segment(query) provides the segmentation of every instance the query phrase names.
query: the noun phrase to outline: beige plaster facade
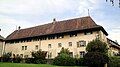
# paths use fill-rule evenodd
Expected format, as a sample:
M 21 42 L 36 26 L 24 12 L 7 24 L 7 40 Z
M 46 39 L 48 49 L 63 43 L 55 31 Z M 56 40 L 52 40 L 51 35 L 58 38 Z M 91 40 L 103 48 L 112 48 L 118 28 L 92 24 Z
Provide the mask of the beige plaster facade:
M 15 43 L 9 44 L 11 43 L 6 43 L 5 50 L 7 52 L 12 52 L 12 54 L 19 55 L 23 55 L 24 58 L 26 56 L 31 57 L 31 53 L 32 51 L 36 51 L 40 49 L 42 49 L 42 51 L 46 51 L 48 52 L 47 55 L 47 59 L 49 54 L 52 56 L 48 58 L 55 58 L 58 54 L 60 51 L 62 47 L 70 49 L 68 50 L 73 53 L 73 57 L 81 57 L 79 56 L 83 54 L 80 52 L 86 52 L 86 49 L 85 51 L 87 43 L 91 41 L 97 37 L 101 38 L 99 39 L 107 43 L 107 40 L 105 34 L 104 35 L 102 31 L 92 31 L 92 34 L 89 34 L 85 35 L 83 31 L 83 33 L 79 32 L 77 35 L 77 36 L 70 37 L 70 35 L 64 35 L 64 38 L 56 38 L 56 37 L 53 39 L 49 39 L 43 40 L 33 41 L 33 40 L 29 42 L 23 42 Z M 80 41 L 84 41 L 86 42 L 84 46 L 78 47 L 77 46 L 77 42 L 78 42 Z M 69 42 L 72 42 L 72 46 L 69 45 Z M 61 47 L 58 45 L 60 42 Z M 37 45 L 38 47 L 38 48 L 36 47 Z M 26 48 L 24 47 L 27 46 Z

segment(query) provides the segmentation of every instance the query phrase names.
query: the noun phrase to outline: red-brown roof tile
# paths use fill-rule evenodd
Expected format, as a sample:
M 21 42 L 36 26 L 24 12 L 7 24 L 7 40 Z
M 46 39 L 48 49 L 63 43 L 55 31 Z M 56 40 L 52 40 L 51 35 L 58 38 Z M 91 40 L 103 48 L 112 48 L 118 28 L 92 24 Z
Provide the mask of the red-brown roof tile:
M 23 29 L 17 30 L 10 34 L 6 39 L 7 40 L 17 39 L 30 37 L 39 36 L 53 34 L 67 32 L 78 30 L 88 29 L 93 28 L 97 28 L 102 26 L 97 25 L 92 19 L 90 16 L 88 16 L 86 17 L 78 18 L 66 20 L 60 21 L 56 21 L 53 23 L 46 24 L 34 27 Z M 104 31 L 107 36 L 107 33 L 104 29 Z

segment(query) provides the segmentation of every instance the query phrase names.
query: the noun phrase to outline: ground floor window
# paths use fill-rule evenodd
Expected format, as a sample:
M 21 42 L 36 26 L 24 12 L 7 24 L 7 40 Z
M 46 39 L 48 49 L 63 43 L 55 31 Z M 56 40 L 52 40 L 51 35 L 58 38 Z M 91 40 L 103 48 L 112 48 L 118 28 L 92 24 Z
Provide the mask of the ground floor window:
M 70 57 L 73 57 L 73 52 L 71 52 L 69 53 Z
M 80 51 L 80 58 L 83 58 L 84 54 L 85 56 L 85 51 Z

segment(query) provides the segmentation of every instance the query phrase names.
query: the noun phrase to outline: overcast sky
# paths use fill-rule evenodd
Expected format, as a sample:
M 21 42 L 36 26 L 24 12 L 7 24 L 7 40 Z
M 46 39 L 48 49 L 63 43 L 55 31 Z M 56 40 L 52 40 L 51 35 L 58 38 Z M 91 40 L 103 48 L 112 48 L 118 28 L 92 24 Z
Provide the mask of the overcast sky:
M 120 44 L 120 8 L 118 7 L 118 3 L 115 3 L 115 6 L 111 6 L 111 4 L 105 0 L 0 0 L 0 29 L 1 27 L 0 35 L 1 35 L 5 37 L 7 36 L 15 30 L 16 30 L 18 26 L 21 26 L 22 29 L 25 28 L 31 27 L 43 24 L 50 23 L 52 22 L 53 18 L 57 18 L 55 19 L 59 21 L 61 20 L 73 18 L 83 17 L 84 16 L 88 16 L 88 10 L 89 8 L 89 13 L 90 15 L 97 24 L 103 26 L 108 33 L 109 34 L 108 37 L 109 38 L 113 40 L 117 40 Z

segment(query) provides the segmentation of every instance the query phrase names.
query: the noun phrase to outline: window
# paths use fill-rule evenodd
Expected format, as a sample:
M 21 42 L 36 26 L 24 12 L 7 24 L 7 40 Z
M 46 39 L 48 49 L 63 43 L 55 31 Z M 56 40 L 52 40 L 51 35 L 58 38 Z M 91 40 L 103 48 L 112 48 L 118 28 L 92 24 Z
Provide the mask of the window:
M 77 42 L 77 47 L 82 47 L 86 46 L 86 41 L 81 41 Z
M 19 54 L 15 55 L 18 57 L 19 57 Z
M 71 33 L 70 36 L 71 37 L 77 36 L 77 33 Z
M 70 52 L 69 55 L 71 57 L 73 57 L 73 52 Z
M 92 31 L 88 32 L 84 32 L 85 35 L 88 35 L 92 34 Z
M 51 39 L 55 39 L 55 36 L 48 36 L 49 41 Z
M 28 58 L 28 55 L 24 55 L 24 58 Z
M 25 46 L 25 50 L 27 50 L 27 46 Z
M 38 45 L 36 45 L 35 47 L 36 51 L 38 49 Z
M 22 46 L 22 50 L 24 50 L 24 46 Z
M 23 57 L 23 54 L 20 54 L 20 57 Z
M 83 57 L 85 54 L 84 50 L 83 52 L 82 50 L 80 53 L 80 58 L 84 58 Z
M 57 39 L 62 38 L 64 38 L 64 35 L 57 35 Z
M 67 43 L 70 45 L 68 46 L 72 46 L 72 42 Z
M 58 43 L 58 47 L 62 47 L 62 44 L 60 43 Z
M 48 44 L 48 48 L 51 48 L 51 44 Z
M 48 53 L 48 59 L 51 59 L 52 55 L 52 53 Z

